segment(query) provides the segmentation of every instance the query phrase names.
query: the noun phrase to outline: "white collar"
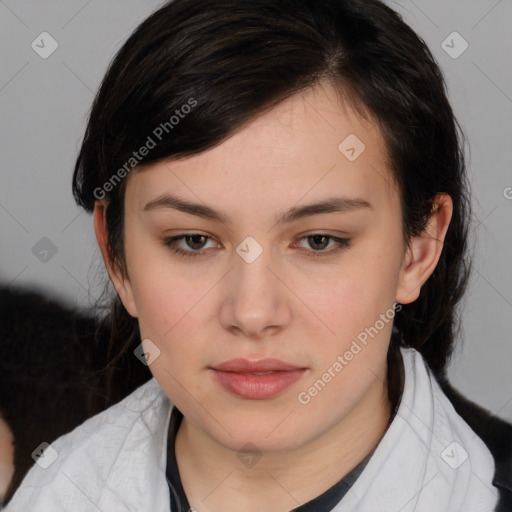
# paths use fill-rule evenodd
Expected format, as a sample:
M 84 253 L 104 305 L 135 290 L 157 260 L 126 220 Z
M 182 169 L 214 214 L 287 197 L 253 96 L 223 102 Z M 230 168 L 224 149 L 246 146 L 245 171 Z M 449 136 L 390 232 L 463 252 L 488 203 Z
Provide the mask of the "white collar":
M 419 352 L 411 348 L 402 348 L 405 376 L 403 395 L 396 415 L 361 475 L 333 512 L 491 512 L 497 504 L 498 492 L 492 484 L 494 473 L 494 460 L 488 448 L 457 413 L 441 389 Z

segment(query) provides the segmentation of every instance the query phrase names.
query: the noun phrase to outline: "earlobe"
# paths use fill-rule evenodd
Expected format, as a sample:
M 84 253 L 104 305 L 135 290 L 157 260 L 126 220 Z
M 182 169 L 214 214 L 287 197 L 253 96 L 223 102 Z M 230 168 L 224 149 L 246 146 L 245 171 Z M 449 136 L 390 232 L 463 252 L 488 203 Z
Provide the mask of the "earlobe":
M 413 302 L 419 297 L 421 288 L 433 272 L 439 260 L 442 251 L 445 238 L 451 219 L 453 210 L 453 203 L 451 197 L 447 194 L 443 193 L 438 195 L 434 198 L 432 213 L 428 223 L 423 232 L 413 237 L 410 242 L 405 255 L 400 274 L 396 298 L 396 302 L 406 304 Z
M 116 263 L 112 261 L 109 249 L 108 229 L 106 219 L 106 212 L 108 205 L 104 200 L 98 200 L 95 204 L 93 216 L 94 216 L 94 225 L 97 242 L 100 250 L 108 273 L 111 281 L 125 307 L 130 315 L 134 317 L 138 316 L 131 284 L 128 277 L 122 271 Z

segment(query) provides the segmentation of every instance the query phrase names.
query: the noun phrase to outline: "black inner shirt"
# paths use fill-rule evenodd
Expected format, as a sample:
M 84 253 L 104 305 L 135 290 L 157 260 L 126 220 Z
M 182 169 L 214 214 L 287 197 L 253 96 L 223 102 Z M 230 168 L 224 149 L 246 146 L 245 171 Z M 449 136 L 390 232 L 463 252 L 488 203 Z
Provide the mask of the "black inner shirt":
M 166 475 L 170 491 L 171 511 L 176 512 L 189 512 L 190 505 L 183 489 L 175 454 L 175 439 L 184 415 L 174 406 L 171 414 L 168 439 Z M 367 456 L 344 477 L 320 495 L 291 511 L 292 512 L 330 512 L 341 500 L 360 476 L 375 451 L 376 445 Z M 389 395 L 392 406 L 392 411 L 388 424 L 388 428 L 396 413 L 403 388 L 403 366 L 400 353 L 398 351 L 398 359 L 392 364 L 388 365 Z

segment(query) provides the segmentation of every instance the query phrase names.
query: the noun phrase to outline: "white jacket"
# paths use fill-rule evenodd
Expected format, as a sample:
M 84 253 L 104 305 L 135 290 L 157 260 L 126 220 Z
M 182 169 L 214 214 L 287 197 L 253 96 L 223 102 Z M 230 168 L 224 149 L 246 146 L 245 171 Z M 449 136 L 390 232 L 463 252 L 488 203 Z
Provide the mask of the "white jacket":
M 426 366 L 420 354 L 413 349 L 402 349 L 405 377 L 403 396 L 396 415 L 361 475 L 333 512 L 492 512 L 497 502 L 498 492 L 491 482 L 494 474 L 494 461 L 488 448 L 455 411 Z M 59 456 L 46 470 L 36 463 L 30 471 L 4 512 L 170 512 L 170 498 L 165 472 L 166 464 L 167 435 L 172 404 L 153 378 L 121 402 L 88 420 L 73 431 L 53 442 L 51 446 Z M 40 463 L 45 466 L 55 454 L 50 450 L 48 459 L 43 458 Z

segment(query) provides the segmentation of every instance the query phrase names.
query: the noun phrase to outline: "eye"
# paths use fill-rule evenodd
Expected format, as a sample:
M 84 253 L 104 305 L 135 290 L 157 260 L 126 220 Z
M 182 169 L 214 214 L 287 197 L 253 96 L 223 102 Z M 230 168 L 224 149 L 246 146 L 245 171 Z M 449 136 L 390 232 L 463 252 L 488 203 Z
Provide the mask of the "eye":
M 207 255 L 208 249 L 214 248 L 220 245 L 210 237 L 199 233 L 187 233 L 164 239 L 164 245 L 177 255 L 187 257 L 195 257 Z M 308 256 L 318 257 L 331 255 L 349 246 L 350 239 L 337 237 L 322 233 L 314 233 L 299 239 L 298 246 L 307 249 L 302 243 L 306 243 L 310 249 L 306 251 Z M 207 247 L 209 240 L 214 246 Z
M 300 244 L 301 242 L 305 242 L 313 250 L 308 251 L 311 256 L 322 256 L 334 253 L 344 248 L 349 246 L 350 240 L 346 238 L 341 238 L 322 233 L 315 233 L 303 237 L 299 240 L 299 245 L 305 248 L 305 246 Z
M 199 256 L 204 254 L 207 242 L 210 240 L 215 244 L 215 243 L 211 237 L 197 233 L 187 233 L 182 235 L 166 238 L 164 241 L 164 245 L 178 255 L 192 257 Z

